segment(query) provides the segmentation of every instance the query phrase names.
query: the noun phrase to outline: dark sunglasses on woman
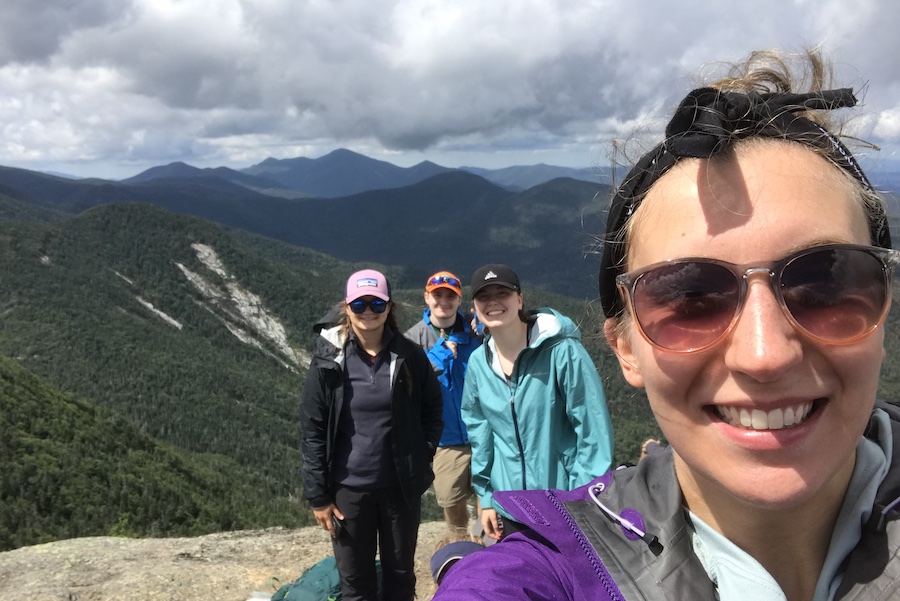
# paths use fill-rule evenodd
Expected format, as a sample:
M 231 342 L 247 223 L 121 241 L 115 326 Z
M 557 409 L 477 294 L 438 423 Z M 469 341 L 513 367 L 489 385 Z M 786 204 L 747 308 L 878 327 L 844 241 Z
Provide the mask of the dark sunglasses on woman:
M 365 300 L 357 300 L 347 303 L 353 313 L 358 314 L 363 314 L 368 306 L 374 313 L 379 314 L 384 313 L 387 307 L 388 302 L 384 300 L 375 298 L 367 301 Z
M 748 279 L 755 274 L 765 275 L 784 314 L 797 330 L 816 342 L 835 345 L 852 344 L 871 334 L 885 318 L 890 306 L 893 269 L 900 263 L 900 251 L 876 247 L 842 244 L 832 244 L 803 249 L 771 263 L 737 265 L 711 258 L 683 258 L 658 263 L 618 276 L 616 282 L 637 327 L 646 340 L 661 350 L 683 353 L 707 349 L 723 339 L 737 323 L 748 292 Z

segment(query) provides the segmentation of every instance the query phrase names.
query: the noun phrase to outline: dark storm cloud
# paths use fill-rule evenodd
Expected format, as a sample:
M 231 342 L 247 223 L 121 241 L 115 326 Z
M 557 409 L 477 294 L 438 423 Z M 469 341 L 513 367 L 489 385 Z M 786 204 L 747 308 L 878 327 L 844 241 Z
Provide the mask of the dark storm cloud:
M 117 21 L 128 15 L 131 4 L 126 0 L 93 0 L 89 1 L 63 0 L 48 2 L 29 0 L 5 0 L 0 6 L 0 65 L 12 62 L 23 63 L 32 63 L 45 61 L 57 53 L 63 40 L 72 32 L 87 28 L 100 27 Z

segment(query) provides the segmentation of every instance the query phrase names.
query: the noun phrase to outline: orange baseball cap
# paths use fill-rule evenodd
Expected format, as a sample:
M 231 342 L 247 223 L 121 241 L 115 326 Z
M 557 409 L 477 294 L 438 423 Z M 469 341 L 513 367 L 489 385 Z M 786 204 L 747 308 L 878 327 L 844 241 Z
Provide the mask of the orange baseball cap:
M 439 271 L 430 277 L 426 283 L 425 292 L 431 292 L 436 289 L 441 288 L 445 288 L 451 290 L 461 297 L 462 295 L 462 284 L 458 277 L 447 271 Z

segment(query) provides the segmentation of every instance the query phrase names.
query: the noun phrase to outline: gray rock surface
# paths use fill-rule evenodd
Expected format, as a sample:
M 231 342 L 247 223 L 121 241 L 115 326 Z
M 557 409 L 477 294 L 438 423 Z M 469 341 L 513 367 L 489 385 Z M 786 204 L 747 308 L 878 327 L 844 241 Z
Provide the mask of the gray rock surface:
M 332 552 L 328 534 L 316 527 L 292 530 L 280 528 L 221 533 L 192 538 L 138 539 L 99 537 L 64 540 L 0 553 L 0 601 L 197 601 L 203 599 L 222 601 L 245 601 L 252 598 L 264 599 L 275 591 L 273 577 L 285 582 L 294 581 L 301 572 Z M 418 600 L 430 600 L 433 592 L 429 564 L 435 543 L 447 534 L 443 522 L 430 522 L 421 524 L 416 559 Z

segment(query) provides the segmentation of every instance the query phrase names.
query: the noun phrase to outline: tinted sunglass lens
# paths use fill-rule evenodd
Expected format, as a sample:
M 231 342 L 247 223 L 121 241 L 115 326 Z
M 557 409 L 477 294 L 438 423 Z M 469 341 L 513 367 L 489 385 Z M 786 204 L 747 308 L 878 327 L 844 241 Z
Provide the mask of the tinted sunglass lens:
M 887 292 L 883 263 L 879 258 L 861 249 L 836 248 L 812 252 L 799 256 L 784 267 L 781 279 L 781 291 L 785 304 L 796 323 L 813 337 L 832 343 L 850 342 L 867 334 L 878 324 L 884 311 Z
M 705 347 L 725 333 L 734 318 L 739 301 L 740 286 L 734 274 L 724 266 L 698 261 L 691 261 L 662 266 L 639 276 L 633 286 L 633 301 L 635 315 L 644 334 L 656 345 L 670 350 L 682 352 Z
M 380 299 L 374 299 L 369 301 L 359 300 L 353 301 L 348 304 L 352 312 L 356 314 L 363 314 L 368 306 L 374 313 L 379 314 L 385 312 L 388 302 Z
M 461 286 L 461 282 L 456 278 L 451 277 L 447 276 L 437 276 L 432 278 L 430 282 L 431 285 L 439 285 L 445 283 L 455 287 Z

